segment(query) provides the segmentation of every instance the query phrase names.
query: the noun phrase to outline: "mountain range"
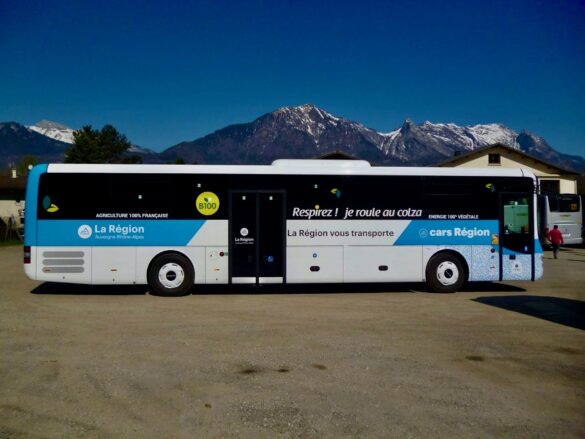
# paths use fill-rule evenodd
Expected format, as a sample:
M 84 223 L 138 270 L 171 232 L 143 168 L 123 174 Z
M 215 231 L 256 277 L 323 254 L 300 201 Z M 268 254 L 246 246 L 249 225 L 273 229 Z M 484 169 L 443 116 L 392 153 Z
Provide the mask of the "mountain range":
M 268 164 L 279 158 L 315 158 L 334 152 L 340 152 L 381 165 L 399 166 L 430 165 L 484 146 L 501 143 L 563 168 L 583 172 L 585 168 L 585 158 L 560 153 L 551 147 L 543 138 L 525 131 L 517 132 L 501 124 L 488 124 L 468 126 L 426 122 L 418 124 L 406 119 L 402 126 L 391 132 L 382 132 L 366 127 L 360 123 L 337 117 L 314 105 L 308 104 L 294 107 L 284 107 L 264 115 L 249 123 L 231 125 L 196 140 L 180 143 L 158 153 L 134 145 L 129 153 L 140 155 L 144 163 L 173 163 L 179 160 L 188 163 L 215 164 Z M 35 155 L 42 161 L 62 161 L 64 152 L 72 141 L 73 129 L 48 121 L 42 121 L 32 126 L 26 127 L 17 123 L 0 123 L 0 165 L 4 166 L 27 154 Z
M 5 123 L 0 123 L 0 170 L 18 163 L 24 156 L 29 155 L 35 156 L 39 162 L 55 162 L 63 161 L 64 154 L 70 144 L 47 136 L 25 126 L 15 122 L 7 122 Z

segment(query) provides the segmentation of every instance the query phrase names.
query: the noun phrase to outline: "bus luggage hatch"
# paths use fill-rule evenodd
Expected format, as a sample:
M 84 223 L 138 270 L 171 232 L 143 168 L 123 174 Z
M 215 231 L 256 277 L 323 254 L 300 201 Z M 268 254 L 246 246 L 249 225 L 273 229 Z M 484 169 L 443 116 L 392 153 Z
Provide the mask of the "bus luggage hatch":
M 231 191 L 230 196 L 229 230 L 230 274 L 230 282 L 235 284 L 250 283 L 256 284 L 277 283 L 283 283 L 285 279 L 285 191 Z

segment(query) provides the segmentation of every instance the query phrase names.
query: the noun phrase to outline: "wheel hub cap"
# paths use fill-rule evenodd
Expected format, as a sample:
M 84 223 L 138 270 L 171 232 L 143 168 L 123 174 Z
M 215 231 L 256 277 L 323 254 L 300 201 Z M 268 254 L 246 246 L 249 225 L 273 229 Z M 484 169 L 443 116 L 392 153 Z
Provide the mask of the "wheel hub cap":
M 175 263 L 169 263 L 162 266 L 158 274 L 158 278 L 161 284 L 166 288 L 172 289 L 181 286 L 185 279 L 185 273 L 181 266 Z
M 447 286 L 455 284 L 458 280 L 460 275 L 457 265 L 449 261 L 445 261 L 440 264 L 437 269 L 437 278 L 441 284 Z

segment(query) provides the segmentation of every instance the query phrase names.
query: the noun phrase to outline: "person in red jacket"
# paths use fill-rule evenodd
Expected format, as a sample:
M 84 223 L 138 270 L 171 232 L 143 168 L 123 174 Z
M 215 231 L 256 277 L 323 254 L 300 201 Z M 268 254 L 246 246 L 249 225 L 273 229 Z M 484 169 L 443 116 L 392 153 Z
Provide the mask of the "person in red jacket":
M 557 259 L 560 248 L 564 243 L 563 237 L 561 232 L 558 228 L 558 225 L 554 225 L 553 229 L 548 232 L 547 238 L 551 243 L 552 245 L 554 258 Z

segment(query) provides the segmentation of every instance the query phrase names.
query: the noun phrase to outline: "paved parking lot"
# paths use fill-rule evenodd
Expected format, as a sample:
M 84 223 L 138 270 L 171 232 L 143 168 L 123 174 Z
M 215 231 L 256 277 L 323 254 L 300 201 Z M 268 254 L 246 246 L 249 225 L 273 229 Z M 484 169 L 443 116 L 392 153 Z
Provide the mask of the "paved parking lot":
M 474 285 L 454 295 L 430 295 L 419 285 L 292 288 L 283 292 L 262 288 L 231 290 L 224 287 L 204 290 L 184 298 L 163 298 L 147 295 L 145 287 L 96 287 L 43 284 L 27 280 L 22 273 L 20 247 L 0 247 L 0 438 L 108 437 L 286 437 L 515 437 L 585 437 L 585 248 L 564 250 L 557 261 L 546 255 L 543 281 Z

